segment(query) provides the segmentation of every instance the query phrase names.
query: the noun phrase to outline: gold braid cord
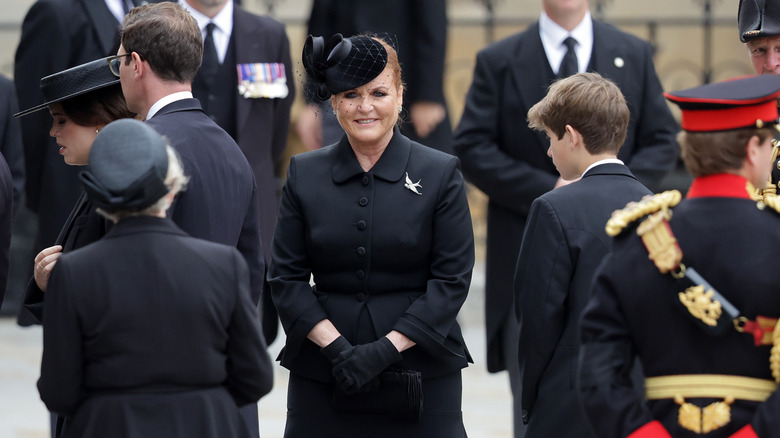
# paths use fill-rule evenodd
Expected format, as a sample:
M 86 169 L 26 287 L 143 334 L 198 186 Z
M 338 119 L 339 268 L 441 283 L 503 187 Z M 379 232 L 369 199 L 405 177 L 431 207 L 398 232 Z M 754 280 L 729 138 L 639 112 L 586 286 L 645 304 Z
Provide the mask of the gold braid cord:
M 773 334 L 773 347 L 770 354 L 770 367 L 774 380 L 778 383 L 780 383 L 780 322 L 777 322 Z
M 672 207 L 676 206 L 681 200 L 682 196 L 680 192 L 676 190 L 670 190 L 662 193 L 650 196 L 645 196 L 640 202 L 631 202 L 624 208 L 614 212 L 606 225 L 606 233 L 610 236 L 617 236 L 631 223 L 650 214 L 663 210 L 665 211 Z
M 767 200 L 776 200 L 777 196 L 778 181 L 773 181 L 770 173 L 770 177 L 763 189 L 755 189 L 749 192 L 754 200 L 759 201 L 763 201 L 766 203 Z M 780 151 L 780 143 L 776 138 L 772 142 L 773 146 L 771 164 L 780 166 L 780 162 L 777 162 L 778 154 Z M 774 126 L 777 131 L 780 131 L 780 127 L 776 123 Z M 773 207 L 776 211 L 778 209 Z

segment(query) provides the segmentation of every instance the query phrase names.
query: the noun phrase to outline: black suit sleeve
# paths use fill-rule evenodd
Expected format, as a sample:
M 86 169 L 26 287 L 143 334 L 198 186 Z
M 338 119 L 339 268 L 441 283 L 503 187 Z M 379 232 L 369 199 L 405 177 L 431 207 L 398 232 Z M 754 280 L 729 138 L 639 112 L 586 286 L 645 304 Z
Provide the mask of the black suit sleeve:
M 413 64 L 402 66 L 407 79 L 407 84 L 406 98 L 409 104 L 422 101 L 439 103 L 444 104 L 443 83 L 446 50 L 447 30 L 446 1 L 442 0 L 413 0 L 414 5 L 409 8 L 412 34 L 400 36 L 409 39 L 414 43 L 408 46 L 414 51 Z
M 259 197 L 254 179 L 251 200 L 244 217 L 241 230 L 236 247 L 243 256 L 248 265 L 251 266 L 249 274 L 250 278 L 251 296 L 256 309 L 259 304 L 263 288 L 266 270 L 266 266 L 260 233 L 259 224 Z
M 0 75 L 0 97 L 2 104 L 2 108 L 0 108 L 0 152 L 3 155 L 12 175 L 13 183 L 13 198 L 14 202 L 13 207 L 14 212 L 18 208 L 22 192 L 24 190 L 25 174 L 21 127 L 19 120 L 12 116 L 19 110 L 17 97 L 12 81 Z
M 632 153 L 625 162 L 637 179 L 652 190 L 656 187 L 663 177 L 673 168 L 678 156 L 678 146 L 676 140 L 678 126 L 672 115 L 663 95 L 663 90 L 654 68 L 650 44 L 642 41 L 641 46 L 637 48 L 642 54 L 643 64 L 645 68 L 641 90 L 643 94 L 640 100 L 642 104 L 636 126 L 636 139 Z
M 547 200 L 540 198 L 532 203 L 518 259 L 514 282 L 515 304 L 515 311 L 520 323 L 519 360 L 523 384 L 522 408 L 533 415 L 531 409 L 537 397 L 538 385 L 555 351 L 567 320 L 567 312 L 566 305 L 574 268 L 564 232 L 557 214 Z
M 69 57 L 73 50 L 67 23 L 68 14 L 49 1 L 37 1 L 32 6 L 24 19 L 20 41 L 15 56 L 14 77 L 20 108 L 25 109 L 43 103 L 44 99 L 40 87 L 41 78 L 56 72 L 66 69 L 71 61 Z M 42 175 L 47 148 L 52 147 L 48 130 L 52 121 L 48 111 L 42 110 L 20 118 L 24 145 L 24 157 L 27 182 L 25 189 L 27 203 L 31 210 L 37 212 L 40 196 Z
M 525 216 L 534 199 L 552 189 L 556 182 L 557 176 L 535 167 L 524 161 L 513 158 L 504 151 L 500 142 L 514 139 L 500 139 L 498 122 L 501 109 L 498 105 L 505 97 L 499 84 L 501 73 L 510 67 L 506 63 L 506 54 L 496 54 L 483 51 L 478 54 L 472 83 L 467 95 L 463 115 L 456 131 L 454 148 L 461 161 L 462 169 L 466 179 L 487 195 L 491 202 L 519 216 Z M 526 123 L 519 115 L 516 123 Z
M 84 374 L 82 335 L 72 293 L 68 293 L 71 281 L 66 260 L 60 259 L 52 272 L 47 290 L 44 306 L 47 316 L 43 332 L 43 354 L 41 364 L 41 375 L 37 384 L 41 398 L 49 410 L 67 416 L 73 413 L 86 395 L 83 385 Z
M 271 141 L 273 164 L 275 169 L 279 169 L 281 164 L 281 160 L 287 145 L 287 139 L 289 131 L 291 107 L 295 98 L 295 83 L 290 52 L 290 47 L 289 40 L 282 26 L 280 42 L 277 46 L 279 53 L 278 59 L 281 59 L 285 67 L 285 72 L 287 79 L 288 95 L 283 99 L 274 99 L 273 133 L 273 137 Z
M 234 259 L 231 265 L 235 267 L 235 279 L 237 287 L 232 319 L 228 327 L 227 361 L 226 366 L 228 378 L 226 384 L 227 388 L 239 406 L 255 402 L 271 390 L 273 382 L 273 373 L 272 364 L 266 351 L 267 347 L 261 332 L 260 322 L 250 295 L 248 268 L 238 251 L 231 251 Z

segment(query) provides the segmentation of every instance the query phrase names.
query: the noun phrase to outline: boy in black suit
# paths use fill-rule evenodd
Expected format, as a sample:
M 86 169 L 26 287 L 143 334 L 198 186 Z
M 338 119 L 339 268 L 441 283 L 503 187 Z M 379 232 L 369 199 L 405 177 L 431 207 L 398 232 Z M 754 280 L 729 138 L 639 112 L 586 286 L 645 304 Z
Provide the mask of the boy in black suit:
M 624 96 L 615 83 L 595 73 L 581 73 L 559 81 L 551 86 L 547 96 L 528 111 L 530 128 L 545 131 L 551 142 L 547 152 L 563 179 L 576 181 L 544 194 L 532 203 L 517 264 L 514 283 L 515 309 L 520 322 L 519 361 L 522 383 L 522 419 L 526 426 L 525 437 L 590 436 L 572 379 L 576 372 L 579 349 L 578 318 L 588 299 L 588 290 L 596 267 L 609 250 L 610 240 L 603 227 L 613 211 L 650 193 L 617 157 L 625 136 L 630 114 Z

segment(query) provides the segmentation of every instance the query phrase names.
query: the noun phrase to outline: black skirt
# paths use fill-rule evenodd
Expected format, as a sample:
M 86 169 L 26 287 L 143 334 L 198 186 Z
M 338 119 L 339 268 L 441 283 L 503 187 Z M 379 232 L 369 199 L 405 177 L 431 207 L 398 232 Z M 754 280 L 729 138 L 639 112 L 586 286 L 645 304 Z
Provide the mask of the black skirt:
M 410 420 L 388 415 L 345 412 L 334 410 L 332 404 L 334 386 L 307 379 L 291 373 L 288 388 L 288 411 L 284 438 L 291 438 L 343 438 L 347 437 L 364 438 L 399 438 L 465 438 L 467 435 L 463 424 L 461 407 L 462 393 L 462 384 L 461 371 L 422 381 L 424 401 L 421 420 Z

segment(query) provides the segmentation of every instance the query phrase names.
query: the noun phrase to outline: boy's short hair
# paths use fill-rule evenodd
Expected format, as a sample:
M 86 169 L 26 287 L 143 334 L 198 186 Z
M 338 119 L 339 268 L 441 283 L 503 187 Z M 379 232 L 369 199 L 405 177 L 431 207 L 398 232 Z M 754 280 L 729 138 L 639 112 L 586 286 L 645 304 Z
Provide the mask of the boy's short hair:
M 681 151 L 681 156 L 686 168 L 693 177 L 699 177 L 732 171 L 740 169 L 746 157 L 746 145 L 752 136 L 757 136 L 762 143 L 774 135 L 774 130 L 767 127 L 759 128 L 751 127 L 724 131 L 696 132 L 681 131 L 677 138 Z
M 565 126 L 570 125 L 582 135 L 586 150 L 592 155 L 604 153 L 617 154 L 625 140 L 630 116 L 629 110 L 622 92 L 616 84 L 596 73 L 580 73 L 554 82 L 550 87 L 546 96 L 529 110 L 528 115 L 529 126 L 533 129 L 543 131 L 548 128 L 561 139 L 565 133 Z

